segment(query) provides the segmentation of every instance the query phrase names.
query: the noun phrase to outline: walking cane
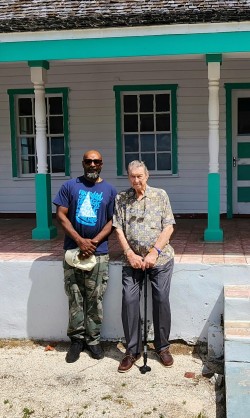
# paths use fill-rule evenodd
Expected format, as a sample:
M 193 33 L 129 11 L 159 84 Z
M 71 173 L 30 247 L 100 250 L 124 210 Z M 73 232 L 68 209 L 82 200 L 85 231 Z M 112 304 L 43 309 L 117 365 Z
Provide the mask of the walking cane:
M 144 283 L 144 347 L 143 358 L 144 362 L 143 366 L 140 367 L 140 372 L 143 374 L 152 370 L 151 369 L 148 365 L 147 367 L 147 272 L 145 268 Z

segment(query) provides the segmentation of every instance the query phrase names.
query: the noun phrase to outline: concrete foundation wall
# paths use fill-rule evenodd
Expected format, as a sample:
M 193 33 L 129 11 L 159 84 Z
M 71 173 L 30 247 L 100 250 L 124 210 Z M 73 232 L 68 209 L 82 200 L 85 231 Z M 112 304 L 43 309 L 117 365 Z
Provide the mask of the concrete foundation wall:
M 0 321 L 0 338 L 5 338 L 55 340 L 67 340 L 66 330 L 68 313 L 67 298 L 64 292 L 62 263 L 58 261 L 45 261 L 23 262 L 1 261 L 0 266 L 0 290 L 1 298 Z M 232 265 L 176 264 L 172 280 L 171 291 L 172 327 L 170 336 L 171 340 L 181 339 L 190 343 L 194 343 L 198 340 L 206 342 L 208 335 L 208 329 L 211 324 L 219 324 L 223 313 L 223 285 L 228 284 L 250 284 L 250 266 Z M 107 340 L 118 340 L 123 338 L 123 332 L 121 320 L 121 300 L 122 294 L 121 275 L 122 267 L 121 263 L 110 263 L 110 276 L 109 283 L 104 300 L 104 319 L 102 329 L 102 339 Z M 148 290 L 148 318 L 150 325 L 149 337 L 153 338 L 153 334 L 151 310 L 151 294 L 149 285 Z

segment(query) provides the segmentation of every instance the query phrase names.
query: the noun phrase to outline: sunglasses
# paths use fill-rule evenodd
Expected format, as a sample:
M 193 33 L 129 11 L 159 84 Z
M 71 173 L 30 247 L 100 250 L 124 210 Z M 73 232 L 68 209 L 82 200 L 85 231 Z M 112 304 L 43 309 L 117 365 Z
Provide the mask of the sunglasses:
M 94 163 L 96 165 L 100 165 L 102 164 L 102 160 L 100 159 L 89 159 L 87 158 L 83 160 L 86 165 L 91 165 L 89 164 Z

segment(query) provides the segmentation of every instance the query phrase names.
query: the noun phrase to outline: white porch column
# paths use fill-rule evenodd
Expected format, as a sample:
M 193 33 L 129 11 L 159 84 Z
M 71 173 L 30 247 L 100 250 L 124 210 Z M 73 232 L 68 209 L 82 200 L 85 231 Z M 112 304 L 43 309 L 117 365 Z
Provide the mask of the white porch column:
M 209 131 L 209 173 L 218 173 L 219 169 L 219 92 L 220 70 L 220 62 L 208 62 L 208 79 L 209 101 L 208 107 Z
M 46 126 L 45 86 L 47 79 L 47 71 L 49 68 L 49 63 L 46 61 L 30 61 L 29 64 L 31 72 L 31 80 L 34 85 L 35 103 L 36 142 L 37 160 L 38 160 L 37 173 L 35 176 L 36 200 L 36 227 L 32 232 L 32 239 L 38 239 L 45 240 L 54 238 L 57 234 L 56 228 L 52 223 L 51 183 L 51 177 L 48 172 L 47 163 L 47 149 Z
M 38 162 L 37 167 L 37 172 L 41 174 L 46 174 L 48 170 L 47 167 L 47 151 L 46 128 L 46 118 L 45 95 L 45 84 L 47 81 L 47 69 L 40 67 L 31 67 L 31 80 L 34 85 L 35 103 L 35 111 L 36 133 L 36 140 L 37 158 Z
M 216 242 L 223 241 L 223 232 L 220 226 L 220 185 L 219 162 L 219 93 L 220 67 L 222 58 L 221 54 L 214 54 L 206 56 L 208 68 L 208 89 L 209 93 L 208 110 L 208 129 L 209 133 L 208 138 L 209 160 L 208 189 L 208 224 L 204 234 L 205 241 L 212 242 Z

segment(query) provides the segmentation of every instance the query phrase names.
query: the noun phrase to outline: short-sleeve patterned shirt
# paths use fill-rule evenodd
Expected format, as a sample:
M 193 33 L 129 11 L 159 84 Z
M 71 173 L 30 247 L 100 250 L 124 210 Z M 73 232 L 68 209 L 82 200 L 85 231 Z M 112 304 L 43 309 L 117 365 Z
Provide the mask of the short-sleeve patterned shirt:
M 137 255 L 145 256 L 154 245 L 162 231 L 168 225 L 176 224 L 172 211 L 168 195 L 165 190 L 151 187 L 147 185 L 142 200 L 137 200 L 135 190 L 131 188 L 118 194 L 115 201 L 115 209 L 113 219 L 113 226 L 118 229 L 122 230 L 130 246 Z M 160 255 L 157 260 L 156 265 L 161 265 L 166 263 L 174 257 L 174 250 L 168 243 Z M 125 258 L 124 259 L 125 264 L 129 264 Z

